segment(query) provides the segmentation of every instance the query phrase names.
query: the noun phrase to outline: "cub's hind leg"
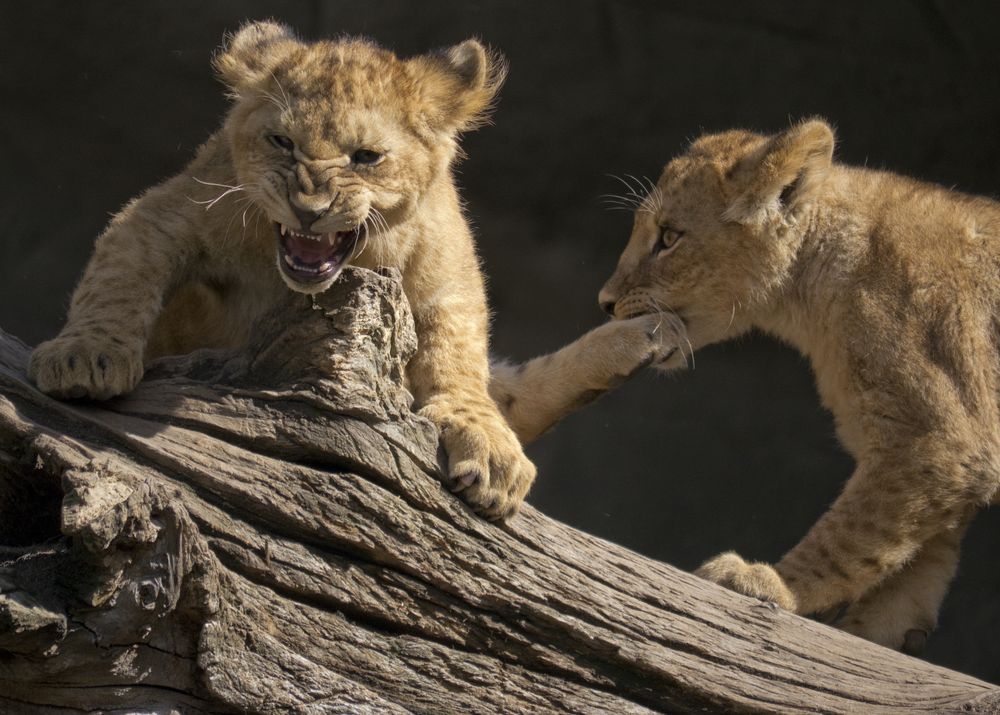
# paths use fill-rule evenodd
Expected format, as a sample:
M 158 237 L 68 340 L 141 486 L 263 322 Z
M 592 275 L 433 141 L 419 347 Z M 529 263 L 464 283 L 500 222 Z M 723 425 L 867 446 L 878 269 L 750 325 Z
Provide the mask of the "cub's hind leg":
M 503 362 L 491 363 L 489 393 L 523 445 L 531 442 L 563 418 L 625 382 L 644 367 L 666 360 L 679 348 L 680 339 L 676 332 L 656 315 L 647 315 L 631 319 L 611 321 L 592 330 L 558 351 L 515 365 Z
M 942 531 L 926 543 L 913 560 L 850 606 L 835 625 L 862 638 L 915 655 L 922 651 L 927 637 L 936 626 L 939 609 L 957 569 L 961 542 L 968 525 L 967 521 L 958 527 Z

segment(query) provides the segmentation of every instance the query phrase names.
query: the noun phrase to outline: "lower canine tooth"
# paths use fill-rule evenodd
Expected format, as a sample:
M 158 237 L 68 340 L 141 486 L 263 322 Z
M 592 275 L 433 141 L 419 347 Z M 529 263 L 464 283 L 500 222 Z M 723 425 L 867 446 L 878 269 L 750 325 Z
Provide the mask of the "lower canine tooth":
M 283 256 L 284 260 L 289 266 L 294 267 L 295 267 L 295 263 L 292 258 L 288 255 L 287 254 Z

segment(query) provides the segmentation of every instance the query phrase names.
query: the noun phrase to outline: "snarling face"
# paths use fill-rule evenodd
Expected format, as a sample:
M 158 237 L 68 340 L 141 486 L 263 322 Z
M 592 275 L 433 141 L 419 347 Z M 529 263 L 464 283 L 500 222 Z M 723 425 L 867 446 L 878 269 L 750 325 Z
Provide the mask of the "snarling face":
M 830 163 L 834 135 L 824 122 L 812 120 L 771 138 L 739 130 L 699 138 L 686 153 L 667 164 L 659 180 L 644 196 L 635 187 L 636 209 L 632 234 L 614 273 L 602 289 L 599 299 L 604 309 L 618 319 L 649 313 L 659 313 L 676 329 L 685 328 L 693 349 L 729 337 L 751 327 L 755 312 L 767 303 L 787 279 L 801 241 L 797 212 L 805 205 Z M 667 368 L 685 360 L 681 350 Z
M 226 124 L 239 186 L 273 223 L 277 266 L 286 283 L 295 290 L 313 294 L 327 289 L 345 265 L 365 247 L 384 256 L 393 252 L 393 228 L 406 220 L 423 195 L 455 156 L 457 134 L 481 121 L 502 80 L 502 65 L 489 57 L 478 42 L 469 41 L 440 53 L 404 60 L 367 41 L 354 39 L 303 44 L 284 26 L 260 22 L 243 28 L 214 62 L 237 99 Z

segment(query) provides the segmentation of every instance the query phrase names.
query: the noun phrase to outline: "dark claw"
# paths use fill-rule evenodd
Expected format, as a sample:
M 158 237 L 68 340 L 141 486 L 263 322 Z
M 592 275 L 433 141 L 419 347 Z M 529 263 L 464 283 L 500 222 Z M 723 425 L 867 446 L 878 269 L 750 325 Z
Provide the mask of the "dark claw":
M 497 510 L 486 517 L 488 521 L 496 523 L 497 522 L 504 522 L 512 518 L 518 513 L 519 509 L 516 507 L 503 510 Z M 499 506 L 499 500 L 493 502 L 490 507 L 491 512 Z
M 903 645 L 901 649 L 903 653 L 914 656 L 920 655 L 924 651 L 928 636 L 928 632 L 918 629 L 911 629 L 906 632 Z
M 851 603 L 846 602 L 839 605 L 833 606 L 826 610 L 814 614 L 817 620 L 828 625 L 833 625 L 838 623 L 845 615 Z
M 68 368 L 71 370 L 75 369 L 76 363 L 76 355 L 70 355 L 67 359 Z
M 677 351 L 678 353 L 678 348 L 675 347 L 670 350 L 662 357 L 654 362 L 658 365 L 667 362 Z
M 502 514 L 496 511 L 500 500 L 499 498 L 495 498 L 487 504 L 477 508 L 476 511 L 484 518 L 490 521 L 496 521 L 502 518 Z
M 108 366 L 108 359 L 106 355 L 102 354 L 97 356 L 96 362 L 98 367 L 102 373 L 106 371 Z

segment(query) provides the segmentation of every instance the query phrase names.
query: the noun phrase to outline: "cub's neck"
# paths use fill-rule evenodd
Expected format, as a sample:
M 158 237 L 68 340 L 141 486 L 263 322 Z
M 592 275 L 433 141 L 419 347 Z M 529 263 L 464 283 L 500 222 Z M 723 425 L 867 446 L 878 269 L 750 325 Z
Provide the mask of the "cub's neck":
M 772 296 L 760 305 L 754 316 L 754 326 L 790 344 L 809 357 L 828 352 L 838 340 L 837 330 L 846 307 L 847 295 L 865 250 L 869 222 L 863 215 L 843 211 L 843 202 L 850 176 L 840 167 L 831 167 L 831 171 L 817 196 L 796 215 L 800 233 L 798 249 L 785 281 L 775 289 Z

